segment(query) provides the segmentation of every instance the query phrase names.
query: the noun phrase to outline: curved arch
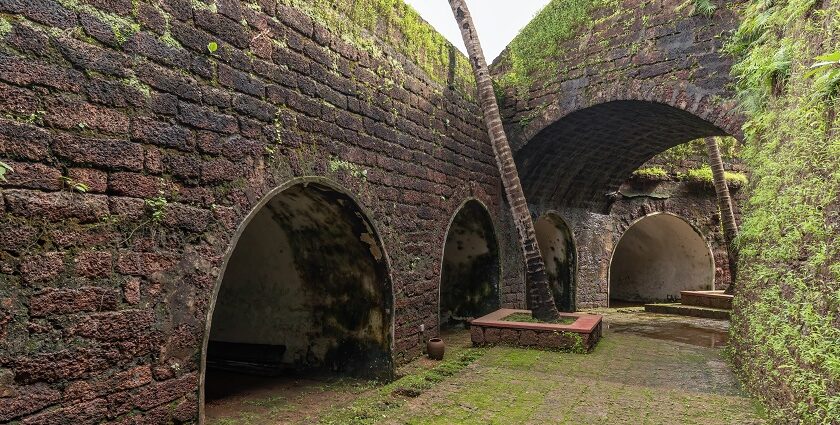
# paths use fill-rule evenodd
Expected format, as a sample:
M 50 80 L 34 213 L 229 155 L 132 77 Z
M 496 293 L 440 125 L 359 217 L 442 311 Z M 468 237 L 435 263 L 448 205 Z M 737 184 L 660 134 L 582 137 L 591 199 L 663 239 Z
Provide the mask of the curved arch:
M 678 299 L 681 290 L 705 290 L 714 289 L 715 266 L 712 250 L 700 231 L 688 221 L 678 215 L 666 212 L 655 212 L 641 217 L 629 225 L 616 243 L 611 256 L 608 279 L 610 300 L 633 302 L 651 302 Z
M 560 311 L 574 312 L 576 308 L 577 250 L 577 246 L 574 234 L 570 227 L 559 212 L 552 210 L 545 212 L 534 222 L 536 237 L 546 265 L 546 269 L 553 292 L 556 305 Z
M 559 108 L 548 108 L 539 123 L 531 124 L 519 139 L 515 156 L 526 197 L 532 202 L 545 205 L 558 205 L 606 210 L 611 202 L 610 194 L 636 169 L 657 154 L 677 145 L 702 137 L 740 134 L 732 112 L 724 106 L 702 102 L 703 97 L 694 104 L 680 101 L 681 97 L 676 95 L 667 102 L 659 102 L 657 97 L 605 96 L 595 98 L 584 107 L 565 112 Z
M 718 101 L 716 97 L 709 94 L 707 90 L 682 81 L 671 83 L 660 81 L 619 80 L 611 84 L 599 86 L 596 90 L 586 90 L 582 93 L 592 93 L 591 96 L 578 95 L 571 99 L 559 97 L 549 104 L 542 107 L 542 113 L 537 115 L 524 127 L 512 132 L 511 143 L 514 153 L 552 124 L 578 111 L 602 104 L 618 101 L 642 101 L 662 104 L 691 114 L 713 125 L 728 134 L 739 139 L 743 138 L 743 125 L 746 121 L 745 116 L 738 111 L 736 101 Z
M 448 315 L 447 321 L 457 322 L 468 317 L 478 317 L 497 309 L 501 303 L 500 294 L 501 268 L 499 256 L 498 235 L 489 210 L 481 200 L 470 196 L 460 204 L 452 215 L 447 226 L 443 246 L 441 250 L 441 261 L 438 290 L 438 332 L 444 324 L 443 316 Z M 489 262 L 490 267 L 494 268 L 495 272 L 489 275 L 489 281 L 482 281 L 481 276 L 487 277 L 485 273 Z M 461 232 L 460 239 L 451 239 L 453 232 Z M 456 285 L 464 278 L 469 282 L 468 286 Z M 462 253 L 463 249 L 466 244 L 467 251 Z
M 199 380 L 199 417 L 201 423 L 205 423 L 205 409 L 207 356 L 213 319 L 217 306 L 220 291 L 231 260 L 246 231 L 258 215 L 262 211 L 273 201 L 292 189 L 299 187 L 306 189 L 311 185 L 322 188 L 340 195 L 348 200 L 355 215 L 368 231 L 360 235 L 359 241 L 370 246 L 371 254 L 382 264 L 384 284 L 383 293 L 387 307 L 384 313 L 388 316 L 386 321 L 388 346 L 387 351 L 390 363 L 394 345 L 394 319 L 393 308 L 395 301 L 393 290 L 391 270 L 391 261 L 380 235 L 382 234 L 377 225 L 371 218 L 371 214 L 353 193 L 332 180 L 318 176 L 306 176 L 291 179 L 269 191 L 255 203 L 238 225 L 226 248 L 213 289 L 208 306 L 202 343 Z

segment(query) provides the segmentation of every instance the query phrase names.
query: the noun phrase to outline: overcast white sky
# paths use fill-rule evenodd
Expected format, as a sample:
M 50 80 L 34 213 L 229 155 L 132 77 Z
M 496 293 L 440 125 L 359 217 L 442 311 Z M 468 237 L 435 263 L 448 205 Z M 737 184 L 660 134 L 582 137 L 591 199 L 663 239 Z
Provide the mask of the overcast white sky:
M 491 63 L 504 49 L 515 36 L 550 0 L 469 0 L 467 4 L 473 17 L 487 62 Z M 460 49 L 465 52 L 462 38 L 447 0 L 404 0 L 420 13 L 423 18 L 431 24 L 452 43 Z

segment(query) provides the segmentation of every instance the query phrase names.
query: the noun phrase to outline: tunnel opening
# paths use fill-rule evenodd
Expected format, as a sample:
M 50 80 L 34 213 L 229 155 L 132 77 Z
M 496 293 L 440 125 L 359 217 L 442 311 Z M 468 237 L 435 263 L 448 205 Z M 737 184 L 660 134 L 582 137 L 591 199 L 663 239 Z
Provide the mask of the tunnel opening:
M 480 317 L 499 309 L 499 282 L 500 274 L 499 251 L 491 218 L 485 207 L 476 200 L 467 201 L 454 217 L 447 234 L 442 262 L 440 297 L 440 327 L 444 329 L 457 327 L 466 325 L 470 319 Z
M 685 220 L 672 214 L 658 213 L 641 218 L 630 226 L 621 237 L 613 253 L 609 274 L 609 292 L 610 304 L 614 306 L 624 303 L 645 303 L 679 300 L 681 290 L 713 290 L 715 269 L 712 253 L 701 234 Z
M 274 196 L 253 215 L 241 234 L 227 262 L 213 309 L 206 352 L 204 396 L 207 417 L 212 417 L 211 405 L 214 401 L 228 399 L 273 385 L 272 379 L 345 376 L 371 378 L 388 378 L 392 376 L 391 340 L 392 306 L 391 286 L 383 249 L 373 227 L 355 201 L 347 195 L 318 183 L 296 184 Z
M 534 224 L 538 244 L 543 257 L 550 285 L 553 293 L 556 306 L 560 311 L 571 312 L 575 311 L 575 304 L 576 250 L 572 233 L 570 229 L 559 215 L 554 213 L 547 213 L 540 217 Z
M 525 195 L 529 203 L 587 209 L 607 214 L 620 186 L 634 171 L 656 155 L 678 145 L 704 137 L 729 135 L 726 131 L 692 113 L 663 103 L 637 100 L 618 100 L 598 104 L 572 112 L 549 124 L 530 139 L 513 146 L 516 163 Z

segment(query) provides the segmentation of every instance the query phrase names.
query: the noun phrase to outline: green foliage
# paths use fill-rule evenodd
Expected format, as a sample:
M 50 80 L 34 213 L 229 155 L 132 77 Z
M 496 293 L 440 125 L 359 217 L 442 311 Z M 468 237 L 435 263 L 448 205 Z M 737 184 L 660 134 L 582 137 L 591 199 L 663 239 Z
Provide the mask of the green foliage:
M 8 181 L 7 180 L 5 176 L 6 174 L 14 171 L 12 167 L 7 164 L 3 162 L 0 162 L 0 183 L 4 183 Z
M 816 96 L 821 99 L 825 99 L 834 98 L 838 93 L 838 87 L 840 87 L 840 50 L 833 53 L 819 56 L 816 58 L 817 62 L 812 65 L 810 70 L 805 75 L 806 78 L 814 78 L 814 91 Z
M 165 216 L 165 208 L 169 202 L 165 197 L 163 192 L 160 192 L 158 196 L 153 198 L 147 199 L 145 201 L 146 206 L 150 209 L 150 220 L 152 223 L 159 224 L 164 220 Z
M 660 167 L 655 166 L 653 167 L 647 167 L 638 169 L 633 172 L 631 176 L 635 177 L 650 180 L 667 180 L 669 177 L 669 173 L 664 169 Z
M 695 14 L 697 14 L 711 18 L 718 7 L 710 0 L 694 0 L 694 10 Z
M 509 45 L 506 53 L 510 68 L 497 82 L 503 88 L 514 87 L 522 96 L 542 75 L 556 70 L 556 59 L 560 53 L 560 44 L 576 34 L 583 28 L 592 25 L 591 14 L 594 9 L 615 4 L 615 0 L 553 0 L 540 11 L 528 25 L 524 27 Z
M 281 0 L 281 2 L 294 7 L 306 13 L 317 22 L 332 30 L 346 42 L 368 52 L 373 56 L 379 58 L 386 57 L 379 46 L 376 36 L 423 69 L 431 79 L 441 84 L 451 84 L 465 94 L 471 96 L 475 89 L 475 83 L 470 63 L 466 57 L 460 53 L 441 35 L 420 17 L 416 11 L 401 0 Z M 392 64 L 396 69 L 401 67 L 398 62 L 392 60 Z M 450 69 L 454 74 L 454 81 L 449 81 Z
M 216 52 L 218 48 L 218 43 L 214 41 L 210 42 L 209 42 L 207 47 L 209 52 L 212 53 Z
M 655 156 L 651 161 L 670 173 L 675 173 L 680 169 L 686 166 L 685 161 L 698 162 L 708 162 L 708 152 L 704 139 L 697 139 L 692 141 L 675 146 Z M 733 137 L 716 137 L 717 143 L 723 160 L 730 163 L 739 159 L 741 148 L 737 140 Z
M 688 182 L 701 183 L 706 184 L 711 186 L 714 183 L 712 169 L 707 165 L 700 168 L 688 170 L 683 173 L 678 173 L 678 179 Z M 727 184 L 738 187 L 745 186 L 748 182 L 747 176 L 741 173 L 724 171 L 724 176 Z
M 776 31 L 784 27 L 793 19 L 804 16 L 807 11 L 812 8 L 816 0 L 795 0 L 783 3 L 770 0 L 752 1 L 747 8 L 746 15 L 742 23 L 724 48 L 727 52 L 744 59 L 734 65 L 732 71 L 738 77 L 737 88 L 737 97 L 742 108 L 749 113 L 757 113 L 762 110 L 771 94 L 778 94 L 786 82 L 790 71 L 792 53 L 801 49 L 803 40 L 792 38 L 776 37 Z
M 740 272 L 730 340 L 736 365 L 749 387 L 767 405 L 771 420 L 782 423 L 828 424 L 840 416 L 840 397 L 836 386 L 840 379 L 840 328 L 836 327 L 840 308 L 840 210 L 840 122 L 838 118 L 834 54 L 823 54 L 836 50 L 840 31 L 840 0 L 817 2 L 813 0 L 762 0 L 749 2 L 742 23 L 726 49 L 736 55 L 737 64 L 732 68 L 737 80 L 736 88 L 748 119 L 744 127 L 746 139 L 743 157 L 753 173 L 749 199 L 743 207 L 743 219 L 738 239 Z M 778 83 L 780 74 L 785 75 L 783 91 Z
M 395 381 L 383 386 L 373 394 L 359 399 L 349 406 L 328 413 L 319 420 L 320 424 L 362 425 L 376 423 L 387 416 L 388 412 L 393 411 L 404 403 L 405 397 L 416 397 L 436 384 L 457 373 L 477 360 L 486 353 L 486 349 L 476 348 L 469 348 L 439 363 L 434 368 L 405 376 Z
M 82 182 L 77 181 L 71 178 L 66 176 L 59 177 L 60 178 L 64 186 L 68 188 L 71 191 L 75 191 L 79 193 L 87 193 L 90 189 L 88 185 Z
M 571 338 L 574 342 L 570 350 L 570 352 L 574 353 L 583 354 L 587 352 L 586 348 L 584 344 L 582 335 L 578 333 L 570 332 L 562 332 L 566 337 Z

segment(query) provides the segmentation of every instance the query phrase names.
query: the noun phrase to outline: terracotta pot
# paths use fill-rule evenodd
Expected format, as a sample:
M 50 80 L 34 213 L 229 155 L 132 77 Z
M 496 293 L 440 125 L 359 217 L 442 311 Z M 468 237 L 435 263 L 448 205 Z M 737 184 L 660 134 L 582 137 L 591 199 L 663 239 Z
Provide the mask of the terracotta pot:
M 445 349 L 445 345 L 441 338 L 432 338 L 427 341 L 427 353 L 429 358 L 433 360 L 442 360 L 444 356 Z

